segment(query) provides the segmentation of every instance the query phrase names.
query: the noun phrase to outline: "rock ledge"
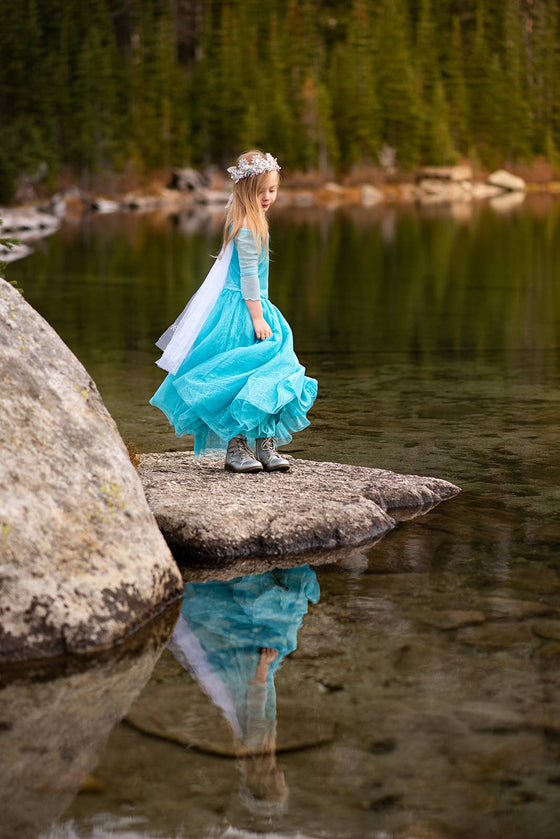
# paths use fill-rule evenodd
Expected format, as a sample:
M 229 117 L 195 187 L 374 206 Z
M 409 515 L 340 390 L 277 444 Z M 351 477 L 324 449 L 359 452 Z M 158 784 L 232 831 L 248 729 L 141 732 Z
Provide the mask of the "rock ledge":
M 423 513 L 461 492 L 457 486 L 438 478 L 403 475 L 379 469 L 324 462 L 316 462 L 291 458 L 291 471 L 286 474 L 235 475 L 227 472 L 220 466 L 199 466 L 191 453 L 142 454 L 139 471 L 148 503 L 166 540 L 179 561 L 275 556 L 361 544 L 378 538 L 393 528 L 397 520 Z

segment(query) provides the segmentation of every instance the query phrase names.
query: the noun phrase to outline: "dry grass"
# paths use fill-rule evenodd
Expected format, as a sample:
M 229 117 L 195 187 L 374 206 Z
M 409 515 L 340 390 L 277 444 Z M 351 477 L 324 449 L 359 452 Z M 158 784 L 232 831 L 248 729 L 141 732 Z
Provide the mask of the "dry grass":
M 140 459 L 140 452 L 137 446 L 134 442 L 128 439 L 124 441 L 131 462 L 135 468 L 138 468 Z

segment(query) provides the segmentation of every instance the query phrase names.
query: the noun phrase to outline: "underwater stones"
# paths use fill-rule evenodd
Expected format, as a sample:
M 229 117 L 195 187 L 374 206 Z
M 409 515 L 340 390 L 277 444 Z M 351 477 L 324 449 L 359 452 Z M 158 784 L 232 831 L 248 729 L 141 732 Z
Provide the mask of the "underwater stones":
M 457 634 L 457 640 L 461 643 L 484 649 L 506 649 L 518 644 L 529 645 L 532 639 L 531 628 L 527 624 L 510 622 L 502 623 L 495 622 L 473 627 L 467 627 L 459 630 Z
M 425 512 L 437 504 L 460 493 L 459 487 L 437 478 L 402 475 L 379 469 L 290 458 L 290 473 L 260 473 L 252 475 L 236 475 L 225 471 L 222 466 L 199 466 L 190 452 L 141 455 L 139 471 L 148 502 L 168 543 L 178 560 L 207 559 L 219 560 L 253 556 L 275 556 L 355 545 L 375 540 L 394 527 L 396 520 Z
M 466 626 L 482 623 L 486 620 L 485 616 L 482 612 L 475 610 L 432 610 L 432 611 L 419 612 L 418 616 L 421 622 L 434 628 L 445 630 L 457 629 Z
M 468 724 L 470 729 L 477 732 L 507 732 L 520 730 L 523 725 L 523 717 L 508 706 L 489 701 L 471 701 L 462 703 L 457 709 L 457 716 Z
M 527 714 L 525 721 L 527 726 L 533 729 L 541 730 L 558 735 L 560 732 L 560 711 L 557 703 L 551 703 L 547 706 L 542 706 Z
M 223 710 L 213 703 L 191 675 L 178 666 L 169 663 L 170 653 L 164 653 L 156 667 L 151 681 L 130 709 L 126 717 L 127 723 L 145 733 L 204 752 L 225 757 L 235 757 L 241 752 L 236 743 L 232 727 L 226 720 Z M 274 750 L 278 752 L 293 752 L 314 747 L 333 741 L 335 734 L 334 724 L 317 714 L 316 709 L 307 709 L 297 700 L 277 699 L 277 732 Z M 270 744 L 267 740 L 263 748 L 265 753 L 270 751 Z
M 536 653 L 542 660 L 549 662 L 553 662 L 557 663 L 560 658 L 560 643 L 554 642 L 550 642 L 541 645 L 537 648 Z
M 532 628 L 535 635 L 544 639 L 556 641 L 560 641 L 560 620 L 549 619 L 547 620 L 538 620 L 533 623 Z
M 90 376 L 61 339 L 12 286 L 0 278 L 0 379 L 2 383 L 0 456 L 0 663 L 87 652 L 114 644 L 149 619 L 183 590 L 179 573 L 147 505 L 140 482 L 117 431 Z
M 521 620 L 527 618 L 548 614 L 554 610 L 551 607 L 545 604 L 533 601 L 526 601 L 496 596 L 485 598 L 481 605 L 489 618 L 500 619 L 500 618 Z

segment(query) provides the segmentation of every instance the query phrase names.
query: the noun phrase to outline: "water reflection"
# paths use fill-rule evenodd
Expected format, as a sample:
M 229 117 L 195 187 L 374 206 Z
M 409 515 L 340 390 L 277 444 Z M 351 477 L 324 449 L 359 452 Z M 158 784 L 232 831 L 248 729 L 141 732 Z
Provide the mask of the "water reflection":
M 320 595 L 316 574 L 307 566 L 296 568 L 278 569 L 258 575 L 240 577 L 233 580 L 186 584 L 181 615 L 174 632 L 170 648 L 177 660 L 194 675 L 205 692 L 220 710 L 231 729 L 242 775 L 241 798 L 248 810 L 261 815 L 277 812 L 285 807 L 288 797 L 288 789 L 284 775 L 276 763 L 277 738 L 276 733 L 277 706 L 274 678 L 285 657 L 297 648 L 297 634 L 310 603 L 317 603 Z
M 18 672 L 3 670 L 0 675 L 0 839 L 33 839 L 66 809 L 102 755 L 108 737 L 116 722 L 122 718 L 149 678 L 155 664 L 168 640 L 177 615 L 177 607 L 172 607 L 118 650 L 90 660 L 62 660 L 54 670 L 52 663 Z

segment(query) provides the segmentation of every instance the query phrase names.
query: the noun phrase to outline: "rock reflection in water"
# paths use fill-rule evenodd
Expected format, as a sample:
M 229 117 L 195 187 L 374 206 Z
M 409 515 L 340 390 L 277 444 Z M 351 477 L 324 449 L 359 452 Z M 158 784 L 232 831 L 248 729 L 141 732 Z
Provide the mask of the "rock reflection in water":
M 177 660 L 190 671 L 221 712 L 231 728 L 240 765 L 242 780 L 241 798 L 246 807 L 256 814 L 267 815 L 283 809 L 289 794 L 284 774 L 276 765 L 276 697 L 274 677 L 285 657 L 297 648 L 297 633 L 309 603 L 318 603 L 320 593 L 316 575 L 307 565 L 299 568 L 279 569 L 258 575 L 240 577 L 233 580 L 186 584 L 182 612 L 174 632 L 170 648 Z
M 177 616 L 177 607 L 172 607 L 122 647 L 95 659 L 59 661 L 53 670 L 53 664 L 43 664 L 40 668 L 0 672 L 0 839 L 31 839 L 64 812 L 101 756 L 111 729 L 123 716 L 146 683 L 170 635 Z

